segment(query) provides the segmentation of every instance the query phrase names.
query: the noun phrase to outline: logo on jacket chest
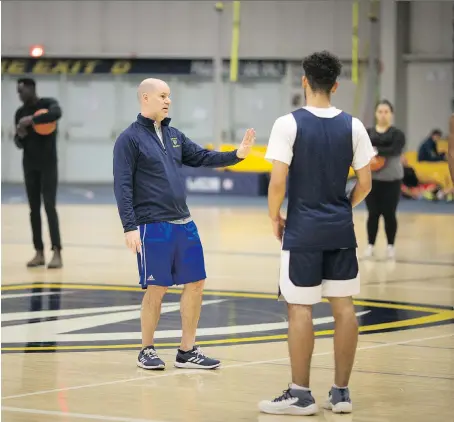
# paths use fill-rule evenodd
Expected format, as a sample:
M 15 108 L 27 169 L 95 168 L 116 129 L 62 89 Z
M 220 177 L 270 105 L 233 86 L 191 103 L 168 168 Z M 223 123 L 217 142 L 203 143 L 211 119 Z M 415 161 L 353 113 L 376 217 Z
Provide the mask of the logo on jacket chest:
M 178 138 L 176 137 L 171 137 L 172 145 L 175 148 L 177 148 L 181 146 L 178 142 Z

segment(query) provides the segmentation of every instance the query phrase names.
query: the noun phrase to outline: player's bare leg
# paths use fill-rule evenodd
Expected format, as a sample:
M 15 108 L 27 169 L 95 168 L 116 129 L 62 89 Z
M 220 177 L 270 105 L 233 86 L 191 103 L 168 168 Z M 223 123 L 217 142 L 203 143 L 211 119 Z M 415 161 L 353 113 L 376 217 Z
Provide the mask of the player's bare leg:
M 314 346 L 314 338 L 312 318 L 312 306 L 306 305 L 288 304 L 289 325 L 288 332 L 288 345 L 291 365 L 292 379 L 292 383 L 284 394 L 272 400 L 264 400 L 259 403 L 259 408 L 262 412 L 271 414 L 304 415 L 315 415 L 318 411 L 318 407 L 313 397 L 309 388 L 311 359 Z
M 353 410 L 348 387 L 355 356 L 358 338 L 358 324 L 355 312 L 352 297 L 347 297 L 343 298 L 339 297 L 336 298 L 328 298 L 330 302 L 335 322 L 334 344 L 335 374 L 334 385 L 331 390 L 327 401 L 325 407 L 336 413 L 349 413 Z
M 348 386 L 355 356 L 358 338 L 358 324 L 355 312 L 352 297 L 346 298 L 329 298 L 335 322 L 334 344 L 335 358 L 335 384 L 339 387 L 344 387 Z
M 288 332 L 288 344 L 292 374 L 292 382 L 301 387 L 309 388 L 310 376 L 310 367 L 314 344 L 314 338 L 312 318 L 312 306 L 288 304 L 289 325 Z

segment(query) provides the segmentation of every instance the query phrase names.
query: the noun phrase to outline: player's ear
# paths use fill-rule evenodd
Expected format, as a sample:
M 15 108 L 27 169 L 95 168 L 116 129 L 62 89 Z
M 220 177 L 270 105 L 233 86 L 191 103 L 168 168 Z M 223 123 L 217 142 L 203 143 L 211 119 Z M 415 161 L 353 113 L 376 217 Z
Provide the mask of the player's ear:
M 304 75 L 302 78 L 302 86 L 303 88 L 307 88 L 308 82 L 307 78 Z
M 335 83 L 332 88 L 331 91 L 331 93 L 335 93 L 337 89 L 339 84 L 337 83 L 339 82 L 335 82 Z

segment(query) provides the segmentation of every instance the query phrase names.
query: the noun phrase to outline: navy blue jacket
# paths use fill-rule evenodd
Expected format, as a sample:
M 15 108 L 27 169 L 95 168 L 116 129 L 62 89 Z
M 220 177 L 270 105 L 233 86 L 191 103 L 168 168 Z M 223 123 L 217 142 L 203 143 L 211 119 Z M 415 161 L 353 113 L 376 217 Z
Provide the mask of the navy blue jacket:
M 293 158 L 289 168 L 288 191 L 288 209 L 283 244 L 283 250 L 319 251 L 346 248 L 356 248 L 356 239 L 354 230 L 351 204 L 346 194 L 346 186 L 348 174 L 353 158 L 352 129 L 352 116 L 343 112 L 332 118 L 321 118 L 302 108 L 292 113 L 297 123 L 297 130 L 293 150 Z
M 154 128 L 154 121 L 139 114 L 136 121 L 121 133 L 115 143 L 113 155 L 114 192 L 121 221 L 125 232 L 137 229 L 137 225 L 175 220 L 191 216 L 186 203 L 186 191 L 181 169 L 183 165 L 194 167 L 223 167 L 233 165 L 241 161 L 236 155 L 236 150 L 231 152 L 218 152 L 204 149 L 193 142 L 177 129 L 169 126 L 170 118 L 163 119 L 161 126 L 165 150 Z
M 445 153 L 438 153 L 437 149 L 437 145 L 435 141 L 430 137 L 422 143 L 419 149 L 418 154 L 418 161 L 438 162 L 442 161 L 446 161 Z

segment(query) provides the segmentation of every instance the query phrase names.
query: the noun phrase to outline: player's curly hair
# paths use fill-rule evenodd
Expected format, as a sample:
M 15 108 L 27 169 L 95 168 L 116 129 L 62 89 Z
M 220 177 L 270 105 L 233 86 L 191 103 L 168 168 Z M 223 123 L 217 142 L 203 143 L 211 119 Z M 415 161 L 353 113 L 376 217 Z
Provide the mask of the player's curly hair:
M 311 54 L 303 59 L 303 65 L 304 73 L 312 90 L 315 92 L 322 92 L 330 95 L 331 90 L 342 70 L 342 65 L 336 56 L 327 51 L 322 51 Z

